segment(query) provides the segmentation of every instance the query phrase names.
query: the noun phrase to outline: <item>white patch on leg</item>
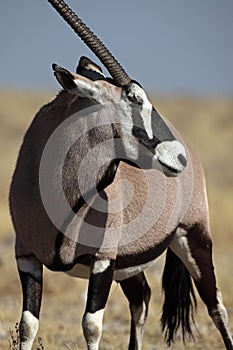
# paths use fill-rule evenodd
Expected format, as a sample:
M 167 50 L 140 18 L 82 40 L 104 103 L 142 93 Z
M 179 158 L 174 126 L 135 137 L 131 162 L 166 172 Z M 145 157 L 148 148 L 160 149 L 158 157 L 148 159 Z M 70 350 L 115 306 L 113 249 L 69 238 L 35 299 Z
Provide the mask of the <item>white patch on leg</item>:
M 210 315 L 215 325 L 222 335 L 224 334 L 224 341 L 226 341 L 230 343 L 233 348 L 233 340 L 231 331 L 229 325 L 228 317 L 227 312 L 222 300 L 222 296 L 220 291 L 217 291 L 217 297 L 218 303 L 216 309 L 214 309 L 210 310 Z
M 141 115 L 145 129 L 146 132 L 149 139 L 153 139 L 152 120 L 152 105 L 148 99 L 148 98 L 144 90 L 138 85 L 134 83 L 132 83 L 130 87 L 130 91 L 128 93 L 128 98 L 136 101 L 140 101 L 142 104 L 142 108 Z
M 228 325 L 228 317 L 226 309 L 223 303 L 222 296 L 222 294 L 218 289 L 217 293 L 218 307 L 223 317 L 223 318 Z
M 34 340 L 38 330 L 39 324 L 39 320 L 29 311 L 23 311 L 22 316 L 20 324 L 20 334 L 22 341 L 20 344 L 20 350 L 31 350 L 33 343 Z
M 199 268 L 196 263 L 195 259 L 192 257 L 187 238 L 187 231 L 182 228 L 178 228 L 176 231 L 175 235 L 169 247 L 170 247 L 175 254 L 180 258 L 188 270 L 191 275 L 195 280 L 199 280 L 201 276 L 201 273 Z
M 42 274 L 41 263 L 34 257 L 28 257 L 30 258 L 24 257 L 19 257 L 21 258 L 17 258 L 17 265 L 19 270 L 23 272 L 28 273 L 33 276 L 36 280 L 40 280 L 42 276 Z
M 228 326 L 228 317 L 227 312 L 222 300 L 222 295 L 220 291 L 217 291 L 217 298 L 218 302 L 216 310 L 211 311 L 211 316 L 217 328 L 219 329 L 219 321 L 222 321 L 225 327 L 227 328 Z
M 140 349 L 142 348 L 143 332 L 143 327 L 145 323 L 146 310 L 146 306 L 145 302 L 143 302 L 142 306 L 142 310 L 141 308 L 137 306 L 131 305 L 132 317 L 135 324 L 136 338 L 137 344 L 137 348 Z
M 102 325 L 104 312 L 104 308 L 93 313 L 88 312 L 84 315 L 82 323 L 83 331 L 87 344 L 88 350 L 98 350 L 99 348 L 99 343 L 102 331 Z
M 96 262 L 95 260 L 92 270 L 92 274 L 95 274 L 93 275 L 104 272 L 110 265 L 110 260 L 97 260 Z

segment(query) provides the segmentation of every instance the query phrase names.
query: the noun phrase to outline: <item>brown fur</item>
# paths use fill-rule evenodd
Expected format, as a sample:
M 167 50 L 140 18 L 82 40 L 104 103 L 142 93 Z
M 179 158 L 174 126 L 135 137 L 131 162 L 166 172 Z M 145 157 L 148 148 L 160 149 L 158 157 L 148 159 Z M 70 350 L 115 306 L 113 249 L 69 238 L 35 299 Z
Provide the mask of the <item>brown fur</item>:
M 104 194 L 109 202 L 117 196 L 118 203 L 124 204 L 130 194 L 124 189 L 121 193 L 117 193 L 118 182 L 123 179 L 128 180 L 132 186 L 133 194 L 132 200 L 124 210 L 114 214 L 101 213 L 90 208 L 85 203 L 77 216 L 86 216 L 95 223 L 106 222 L 105 227 L 116 227 L 114 237 L 109 238 L 114 240 L 113 249 L 90 249 L 86 247 L 76 247 L 75 243 L 66 239 L 63 243 L 64 252 L 61 253 L 64 263 L 69 264 L 80 255 L 92 253 L 102 258 L 113 258 L 133 255 L 137 257 L 137 263 L 143 263 L 145 259 L 144 253 L 153 250 L 154 257 L 158 256 L 155 247 L 157 247 L 159 254 L 167 245 L 175 228 L 180 224 L 190 227 L 199 222 L 208 222 L 208 214 L 202 169 L 200 164 L 191 151 L 187 150 L 189 154 L 188 165 L 184 172 L 177 178 L 169 178 L 165 176 L 158 170 L 141 170 L 125 163 L 120 162 L 114 182 L 104 190 Z M 56 253 L 55 245 L 58 232 L 47 216 L 40 197 L 38 171 L 42 152 L 50 135 L 61 122 L 76 111 L 86 107 L 90 102 L 72 95 L 66 92 L 61 92 L 56 99 L 41 109 L 35 118 L 26 134 L 13 178 L 10 195 L 11 212 L 16 232 L 16 256 L 35 254 L 41 262 L 48 266 L 52 263 Z M 139 215 L 148 200 L 148 194 L 151 197 L 147 206 L 146 214 L 143 218 L 145 227 L 149 227 L 148 231 L 129 244 L 121 246 L 120 235 L 130 235 L 134 233 L 122 230 L 122 223 L 128 224 Z M 71 206 L 75 204 L 79 196 L 77 191 L 73 200 L 67 190 Z M 161 213 L 152 226 L 147 221 L 161 211 Z M 68 253 L 64 247 L 66 242 L 69 247 Z M 148 190 L 148 180 L 152 187 Z M 120 259 L 122 268 L 124 259 Z M 70 253 L 72 245 L 74 253 Z

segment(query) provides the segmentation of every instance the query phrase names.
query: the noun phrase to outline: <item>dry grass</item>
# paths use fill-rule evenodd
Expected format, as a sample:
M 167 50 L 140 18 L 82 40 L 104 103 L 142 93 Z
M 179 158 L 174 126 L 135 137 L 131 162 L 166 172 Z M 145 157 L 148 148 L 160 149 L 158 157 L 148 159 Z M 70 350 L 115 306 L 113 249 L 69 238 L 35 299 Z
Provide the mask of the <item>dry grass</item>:
M 214 257 L 219 286 L 223 292 L 224 299 L 233 329 L 233 301 L 232 264 L 233 240 L 232 234 L 233 218 L 233 164 L 232 160 L 233 138 L 233 101 L 225 99 L 208 99 L 204 100 L 189 98 L 158 98 L 155 104 L 169 119 L 196 150 L 203 162 L 206 170 L 211 213 L 211 221 L 214 243 Z M 0 157 L 1 161 L 0 178 L 0 241 L 0 273 L 1 277 L 0 294 L 0 349 L 17 350 L 8 342 L 18 335 L 13 332 L 9 333 L 9 329 L 13 329 L 20 316 L 21 304 L 21 292 L 14 260 L 14 235 L 8 212 L 7 199 L 10 181 L 18 151 L 25 129 L 40 106 L 52 98 L 50 94 L 17 93 L 3 90 L 0 94 Z M 65 349 L 70 350 L 85 349 L 81 328 L 81 318 L 84 310 L 87 281 L 77 280 L 60 273 L 53 273 L 45 270 L 45 278 L 44 297 L 42 307 L 39 335 L 43 339 L 36 343 L 34 349 L 41 349 L 50 350 Z M 128 340 L 129 328 L 129 315 L 127 303 L 118 286 L 113 284 L 105 316 L 101 349 L 124 349 Z M 147 276 L 153 291 L 148 322 L 145 330 L 144 345 L 145 350 L 165 349 L 162 336 L 159 327 L 159 319 L 162 302 L 160 282 L 163 260 L 163 256 L 155 266 L 148 271 Z M 176 343 L 171 349 L 222 349 L 223 345 L 201 302 L 199 302 L 197 322 L 201 335 L 196 332 L 196 343 L 183 345 L 179 338 Z

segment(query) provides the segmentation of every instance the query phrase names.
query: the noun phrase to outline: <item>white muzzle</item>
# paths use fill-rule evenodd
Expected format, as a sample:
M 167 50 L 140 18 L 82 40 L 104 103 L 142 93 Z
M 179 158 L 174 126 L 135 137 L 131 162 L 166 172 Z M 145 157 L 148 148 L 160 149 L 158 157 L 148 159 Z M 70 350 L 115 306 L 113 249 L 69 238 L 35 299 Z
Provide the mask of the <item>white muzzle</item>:
M 186 152 L 184 147 L 179 141 L 175 140 L 173 141 L 164 141 L 158 144 L 156 148 L 155 149 L 155 153 L 154 158 L 162 165 L 165 175 L 170 176 L 177 176 L 183 171 L 187 164 L 187 161 Z

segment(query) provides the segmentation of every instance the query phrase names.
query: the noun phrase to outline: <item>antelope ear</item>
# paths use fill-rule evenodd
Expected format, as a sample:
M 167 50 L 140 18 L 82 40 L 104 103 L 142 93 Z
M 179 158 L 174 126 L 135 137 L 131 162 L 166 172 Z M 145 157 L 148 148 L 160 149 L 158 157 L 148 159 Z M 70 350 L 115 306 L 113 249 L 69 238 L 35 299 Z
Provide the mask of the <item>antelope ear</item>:
M 74 82 L 74 78 L 72 74 L 67 70 L 61 67 L 54 63 L 52 66 L 54 73 L 55 76 L 58 81 L 62 87 L 66 90 L 73 90 L 75 87 L 76 89 L 76 84 Z
M 103 103 L 103 96 L 104 92 L 100 85 L 96 82 L 89 79 L 81 75 L 75 74 L 77 73 L 72 73 L 65 69 L 53 63 L 52 68 L 53 68 L 55 77 L 64 89 L 78 96 L 88 98 L 95 101 L 99 103 Z
M 94 81 L 95 80 L 101 80 L 105 78 L 105 76 L 102 71 L 101 67 L 96 64 L 91 60 L 88 58 L 84 56 L 82 56 L 77 67 L 76 72 L 78 74 L 86 77 Z
M 82 56 L 79 61 L 79 63 L 76 70 L 76 73 L 79 74 L 82 69 L 91 70 L 97 72 L 103 75 L 101 67 L 99 66 L 90 59 L 84 56 Z

